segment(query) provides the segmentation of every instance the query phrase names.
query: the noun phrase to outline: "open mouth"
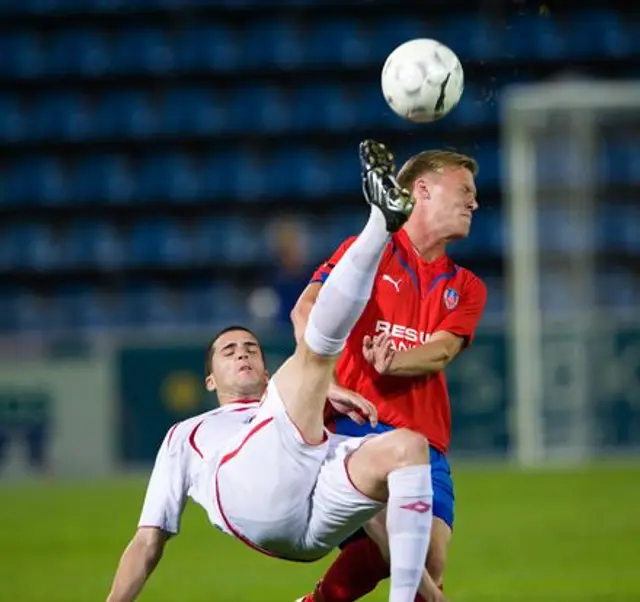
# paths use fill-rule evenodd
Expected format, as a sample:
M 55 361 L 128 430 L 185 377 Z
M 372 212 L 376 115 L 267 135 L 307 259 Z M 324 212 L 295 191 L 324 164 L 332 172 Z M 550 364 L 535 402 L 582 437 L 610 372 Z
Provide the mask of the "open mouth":
M 240 367 L 239 372 L 240 373 L 250 372 L 252 371 L 252 367 L 249 365 L 244 365 Z

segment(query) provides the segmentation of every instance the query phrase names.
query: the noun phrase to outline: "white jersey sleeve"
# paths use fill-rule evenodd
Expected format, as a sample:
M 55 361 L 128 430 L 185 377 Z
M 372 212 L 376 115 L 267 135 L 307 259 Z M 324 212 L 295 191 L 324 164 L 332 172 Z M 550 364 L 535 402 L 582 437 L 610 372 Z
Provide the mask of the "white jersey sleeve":
M 181 516 L 185 506 L 189 485 L 189 478 L 187 460 L 180 445 L 171 446 L 172 437 L 177 426 L 176 424 L 167 434 L 158 452 L 148 486 L 138 526 L 156 527 L 172 534 L 178 534 Z

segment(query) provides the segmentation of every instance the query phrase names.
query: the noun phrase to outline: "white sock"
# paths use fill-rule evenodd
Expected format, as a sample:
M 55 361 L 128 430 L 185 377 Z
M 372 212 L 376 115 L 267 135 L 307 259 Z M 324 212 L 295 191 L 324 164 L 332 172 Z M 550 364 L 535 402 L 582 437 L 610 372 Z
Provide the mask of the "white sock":
M 433 494 L 430 465 L 426 464 L 400 468 L 390 473 L 388 477 L 389 497 L 387 507 L 387 518 L 386 523 L 389 540 L 390 556 L 390 573 L 391 577 L 389 602 L 414 602 L 425 565 L 431 534 Z
M 306 342 L 310 349 L 321 355 L 336 355 L 341 351 L 349 334 L 362 313 L 370 297 L 380 260 L 388 240 L 386 222 L 382 213 L 377 207 L 372 206 L 370 216 L 363 230 L 335 266 L 323 286 L 311 311 L 304 336 Z

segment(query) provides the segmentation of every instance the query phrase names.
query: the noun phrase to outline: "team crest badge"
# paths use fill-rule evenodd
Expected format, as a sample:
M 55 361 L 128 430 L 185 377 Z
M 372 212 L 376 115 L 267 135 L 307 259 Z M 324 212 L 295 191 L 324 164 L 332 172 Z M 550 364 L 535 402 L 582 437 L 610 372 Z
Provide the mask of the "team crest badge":
M 452 310 L 458 305 L 459 299 L 459 295 L 457 291 L 451 288 L 446 288 L 443 295 L 444 304 L 448 310 Z

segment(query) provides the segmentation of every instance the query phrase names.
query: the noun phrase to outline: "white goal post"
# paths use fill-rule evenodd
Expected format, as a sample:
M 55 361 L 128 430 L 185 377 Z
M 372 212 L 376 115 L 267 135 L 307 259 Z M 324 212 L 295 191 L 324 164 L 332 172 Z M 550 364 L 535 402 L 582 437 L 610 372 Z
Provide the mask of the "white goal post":
M 514 85 L 504 90 L 501 119 L 501 142 L 506 232 L 505 289 L 508 293 L 508 343 L 513 413 L 510 418 L 513 456 L 520 465 L 532 466 L 551 461 L 583 461 L 599 453 L 594 379 L 601 376 L 592 351 L 593 340 L 612 313 L 602 311 L 597 299 L 597 274 L 606 257 L 600 255 L 596 242 L 597 212 L 602 210 L 607 191 L 601 180 L 603 157 L 611 138 L 637 135 L 635 144 L 640 145 L 640 81 L 559 80 L 541 83 Z M 558 230 L 557 243 L 547 242 L 554 237 L 549 228 Z M 563 289 L 567 290 L 563 307 Z

